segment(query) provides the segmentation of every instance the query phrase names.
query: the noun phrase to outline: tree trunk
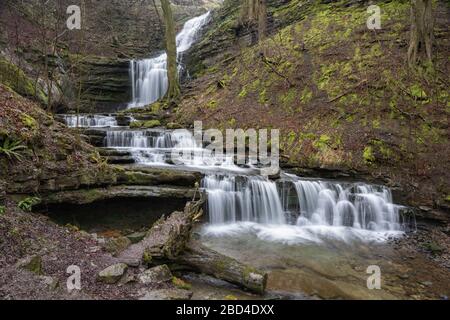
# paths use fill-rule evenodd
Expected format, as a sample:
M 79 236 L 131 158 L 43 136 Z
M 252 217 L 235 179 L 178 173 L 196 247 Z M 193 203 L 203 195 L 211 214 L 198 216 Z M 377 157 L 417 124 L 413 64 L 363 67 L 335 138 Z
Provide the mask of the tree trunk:
M 432 0 L 411 0 L 411 20 L 410 43 L 408 51 L 408 62 L 410 66 L 414 66 L 420 61 L 425 60 L 432 64 L 432 60 L 433 32 L 434 23 L 432 9 Z
M 221 254 L 206 247 L 197 241 L 190 241 L 182 254 L 175 258 L 175 262 L 181 265 L 185 265 L 190 269 L 234 284 L 253 292 L 260 294 L 264 293 L 267 281 L 267 274 L 249 266 L 241 263 L 234 259 Z
M 258 38 L 260 43 L 265 39 L 267 31 L 267 9 L 266 0 L 257 0 L 259 1 L 258 10 Z
M 168 90 L 166 94 L 165 98 L 170 101 L 177 100 L 181 93 L 178 74 L 177 57 L 176 38 L 174 22 L 171 6 L 169 0 L 161 0 L 161 4 L 164 15 L 165 29 L 165 36 L 167 59 Z

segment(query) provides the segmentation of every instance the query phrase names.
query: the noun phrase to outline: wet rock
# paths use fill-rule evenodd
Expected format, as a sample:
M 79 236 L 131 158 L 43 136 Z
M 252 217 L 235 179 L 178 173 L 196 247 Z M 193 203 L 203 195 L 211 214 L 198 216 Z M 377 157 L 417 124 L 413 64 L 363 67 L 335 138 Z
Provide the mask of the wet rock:
M 19 268 L 27 270 L 38 275 L 42 275 L 42 258 L 38 255 L 35 255 L 24 258 L 18 262 L 17 262 L 16 266 Z
M 129 235 L 127 235 L 127 237 L 131 242 L 133 244 L 137 243 L 144 239 L 146 235 L 146 232 L 136 232 Z
M 139 282 L 143 283 L 141 284 L 160 283 L 170 281 L 173 277 L 173 276 L 170 270 L 167 266 L 168 265 L 160 265 L 146 270 L 138 276 Z
M 126 273 L 128 266 L 123 263 L 119 263 L 108 267 L 101 271 L 98 275 L 98 280 L 105 283 L 110 284 L 114 284 L 118 282 L 124 275 Z
M 148 291 L 138 300 L 190 300 L 193 294 L 193 292 L 187 290 L 177 289 L 162 289 L 160 290 L 154 290 Z

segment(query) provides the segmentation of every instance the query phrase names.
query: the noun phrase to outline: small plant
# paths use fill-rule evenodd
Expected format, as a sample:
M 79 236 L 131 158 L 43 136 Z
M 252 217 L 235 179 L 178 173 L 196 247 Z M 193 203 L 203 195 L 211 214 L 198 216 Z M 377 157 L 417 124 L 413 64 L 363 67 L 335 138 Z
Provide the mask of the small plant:
M 40 203 L 41 201 L 41 199 L 37 197 L 28 197 L 18 203 L 18 208 L 22 210 L 27 212 L 31 212 L 32 209 L 35 205 Z
M 21 141 L 14 141 L 8 138 L 6 138 L 0 146 L 0 155 L 4 155 L 9 158 L 8 159 L 12 160 L 14 159 L 19 161 L 23 158 L 21 152 L 28 147 L 24 146 Z
M 4 215 L 6 212 L 6 207 L 4 206 L 0 206 L 0 215 Z

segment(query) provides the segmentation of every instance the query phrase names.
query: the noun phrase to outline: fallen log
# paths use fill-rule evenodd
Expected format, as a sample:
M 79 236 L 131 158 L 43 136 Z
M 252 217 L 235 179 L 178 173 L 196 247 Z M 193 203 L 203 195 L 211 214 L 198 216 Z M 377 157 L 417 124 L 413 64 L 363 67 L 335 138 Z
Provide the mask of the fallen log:
M 256 293 L 260 294 L 264 293 L 267 281 L 267 274 L 254 268 L 239 262 L 236 260 L 219 253 L 203 245 L 197 241 L 191 241 L 188 243 L 184 252 L 175 259 L 176 264 L 186 265 L 189 269 L 221 279 L 239 286 Z
M 135 266 L 143 262 L 155 264 L 166 263 L 181 266 L 182 268 L 209 275 L 236 285 L 253 292 L 260 294 L 264 293 L 267 280 L 267 274 L 252 267 L 217 252 L 203 245 L 199 242 L 191 239 L 192 230 L 195 222 L 202 214 L 202 207 L 205 201 L 203 195 L 200 200 L 195 202 L 191 202 L 186 205 L 184 212 L 175 212 L 167 217 L 163 217 L 152 226 L 147 235 L 142 241 L 131 246 L 119 255 L 119 261 Z

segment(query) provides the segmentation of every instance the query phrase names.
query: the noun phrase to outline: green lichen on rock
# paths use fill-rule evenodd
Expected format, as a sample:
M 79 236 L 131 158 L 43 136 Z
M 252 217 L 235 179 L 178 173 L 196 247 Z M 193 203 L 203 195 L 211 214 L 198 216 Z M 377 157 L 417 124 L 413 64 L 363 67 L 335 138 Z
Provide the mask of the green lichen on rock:
M 176 287 L 180 289 L 186 290 L 190 290 L 192 287 L 192 285 L 181 279 L 174 276 L 172 279 L 172 284 Z
M 33 97 L 37 98 L 40 102 L 45 104 L 47 100 L 46 96 L 39 86 L 40 85 L 35 85 L 34 81 L 25 74 L 19 67 L 12 63 L 1 57 L 0 58 L 0 83 L 1 83 L 10 88 L 19 94 L 26 97 Z
M 129 267 L 126 264 L 122 263 L 118 263 L 118 264 L 113 265 L 106 268 L 100 272 L 99 272 L 97 280 L 108 284 L 114 284 L 118 282 L 124 275 Z

